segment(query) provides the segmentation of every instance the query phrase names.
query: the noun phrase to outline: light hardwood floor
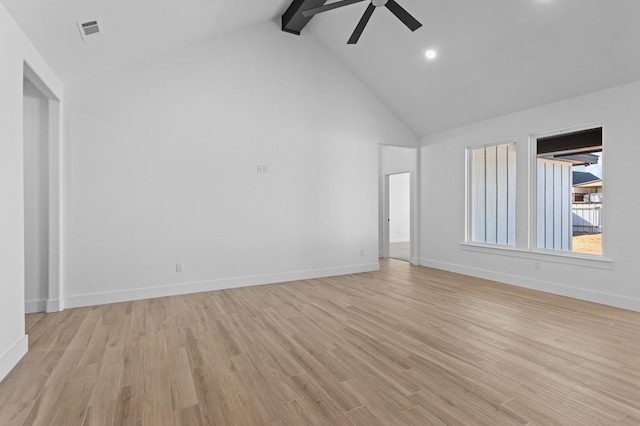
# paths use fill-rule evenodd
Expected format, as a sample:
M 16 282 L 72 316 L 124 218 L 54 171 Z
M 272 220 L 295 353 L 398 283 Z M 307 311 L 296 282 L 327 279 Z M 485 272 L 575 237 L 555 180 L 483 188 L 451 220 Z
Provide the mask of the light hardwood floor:
M 60 313 L 27 315 L 30 352 L 0 385 L 0 425 L 287 425 L 291 424 L 366 425 L 640 425 L 640 314 L 411 265 L 402 261 L 384 260 L 379 272 L 68 310 Z

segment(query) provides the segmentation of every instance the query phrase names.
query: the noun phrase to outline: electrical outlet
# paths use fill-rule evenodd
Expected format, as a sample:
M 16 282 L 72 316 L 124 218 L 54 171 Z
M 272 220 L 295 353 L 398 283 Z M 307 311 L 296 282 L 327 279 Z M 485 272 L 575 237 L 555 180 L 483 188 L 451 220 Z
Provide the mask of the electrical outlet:
M 366 255 L 365 254 L 365 253 L 364 249 L 361 249 L 360 254 L 362 256 Z
M 184 268 L 184 264 L 182 263 L 177 263 L 176 266 L 176 272 L 178 273 L 182 273 Z
M 534 264 L 534 269 L 537 270 L 541 270 L 541 261 L 535 261 Z
M 269 173 L 268 166 L 266 165 L 258 165 L 257 168 L 257 173 L 260 174 L 267 174 Z

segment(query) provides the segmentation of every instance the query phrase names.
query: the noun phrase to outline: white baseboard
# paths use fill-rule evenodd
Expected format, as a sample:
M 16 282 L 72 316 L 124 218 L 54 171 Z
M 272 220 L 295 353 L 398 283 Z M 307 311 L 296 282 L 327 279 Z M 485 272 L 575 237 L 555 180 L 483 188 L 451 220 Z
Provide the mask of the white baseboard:
M 530 289 L 577 299 L 611 306 L 634 311 L 640 312 L 640 299 L 633 298 L 609 293 L 596 291 L 540 280 L 535 280 L 530 278 L 497 272 L 455 264 L 427 259 L 422 258 L 419 265 L 433 268 L 509 284 Z
M 29 300 L 25 301 L 25 313 L 27 314 L 41 312 L 45 312 L 49 313 L 62 311 L 62 307 L 61 300 L 47 300 L 44 299 L 40 300 Z
M 63 300 L 57 299 L 51 299 L 46 301 L 46 312 L 49 313 L 57 312 L 61 312 L 64 308 L 62 301 Z
M 46 310 L 47 302 L 46 300 L 42 299 L 40 300 L 25 300 L 25 313 L 27 314 L 39 312 L 43 312 Z
M 145 299 L 179 295 L 251 286 L 286 282 L 325 277 L 376 271 L 381 267 L 378 262 L 374 263 L 312 270 L 250 276 L 197 282 L 191 282 L 169 285 L 108 292 L 69 296 L 64 298 L 64 308 L 70 308 L 83 307 Z
M 28 351 L 28 336 L 24 335 L 11 347 L 5 353 L 0 356 L 0 381 L 2 381 L 17 364 Z

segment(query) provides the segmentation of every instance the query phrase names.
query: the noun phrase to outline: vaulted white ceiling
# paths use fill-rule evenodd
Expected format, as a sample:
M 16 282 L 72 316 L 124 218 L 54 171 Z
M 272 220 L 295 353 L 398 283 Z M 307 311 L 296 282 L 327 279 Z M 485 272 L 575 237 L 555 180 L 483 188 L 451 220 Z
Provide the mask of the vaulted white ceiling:
M 123 66 L 128 63 L 160 53 L 175 49 L 264 21 L 278 19 L 289 4 L 291 0 L 257 0 L 249 1 L 227 0 L 1 0 L 62 81 L 67 82 L 108 69 Z M 99 19 L 104 34 L 83 41 L 76 23 L 94 20 Z
M 367 6 L 366 1 L 316 15 L 304 30 L 312 33 L 420 136 L 640 79 L 640 31 L 637 22 L 640 17 L 640 0 L 396 0 L 422 23 L 423 27 L 412 33 L 385 8 L 377 8 L 357 45 L 345 44 Z M 292 0 L 111 0 L 107 2 L 92 0 L 1 0 L 63 81 L 71 81 L 107 68 L 123 66 L 142 57 L 183 46 L 267 20 L 278 20 Z M 100 18 L 105 34 L 86 43 L 80 39 L 76 21 Z M 429 62 L 423 54 L 429 48 L 437 49 L 438 59 Z
M 640 0 L 397 0 L 425 25 L 413 34 L 386 10 L 376 10 L 357 47 L 345 44 L 365 6 L 358 4 L 319 15 L 310 22 L 310 29 L 350 68 L 420 135 L 427 134 L 640 79 L 640 57 L 637 53 L 640 42 Z M 428 48 L 438 49 L 438 59 L 429 63 L 423 55 Z

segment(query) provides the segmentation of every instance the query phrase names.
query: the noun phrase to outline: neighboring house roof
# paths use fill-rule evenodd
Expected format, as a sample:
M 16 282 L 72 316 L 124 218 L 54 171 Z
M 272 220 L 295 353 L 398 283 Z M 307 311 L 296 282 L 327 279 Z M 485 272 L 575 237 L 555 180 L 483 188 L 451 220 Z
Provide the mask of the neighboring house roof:
M 580 184 L 573 185 L 574 188 L 600 188 L 603 186 L 602 181 L 602 179 L 597 179 L 599 180 L 587 182 Z
M 583 172 L 573 171 L 573 184 L 574 186 L 579 185 L 590 182 L 597 181 L 602 180 L 596 176 L 592 174 L 587 172 Z

